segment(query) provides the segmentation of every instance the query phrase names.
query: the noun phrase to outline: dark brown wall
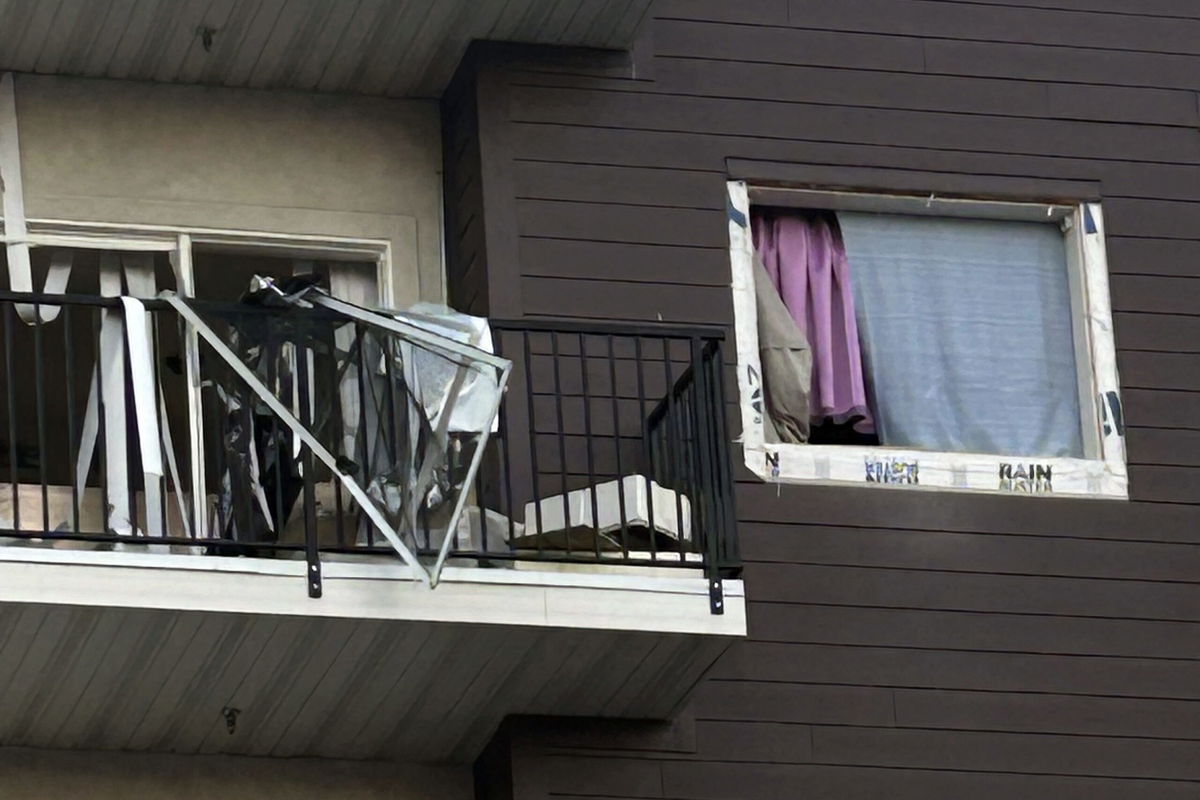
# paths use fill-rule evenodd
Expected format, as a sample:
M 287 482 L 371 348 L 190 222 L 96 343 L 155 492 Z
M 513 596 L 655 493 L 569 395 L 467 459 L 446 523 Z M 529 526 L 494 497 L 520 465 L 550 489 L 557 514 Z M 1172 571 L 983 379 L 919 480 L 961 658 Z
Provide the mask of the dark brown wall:
M 549 735 L 544 725 L 517 725 L 505 734 L 516 797 L 700 798 L 1196 798 L 1200 793 L 1200 157 L 1200 6 L 1188 0 L 660 0 L 632 69 L 600 76 L 527 56 L 484 59 L 478 102 L 489 205 L 510 230 L 488 242 L 486 278 L 495 314 L 730 323 L 724 184 L 728 178 L 1019 198 L 1102 199 L 1107 217 L 1112 291 L 1128 431 L 1132 502 L 1118 502 L 764 485 L 739 469 L 738 499 L 751 637 L 725 655 L 670 728 L 617 732 L 581 723 Z

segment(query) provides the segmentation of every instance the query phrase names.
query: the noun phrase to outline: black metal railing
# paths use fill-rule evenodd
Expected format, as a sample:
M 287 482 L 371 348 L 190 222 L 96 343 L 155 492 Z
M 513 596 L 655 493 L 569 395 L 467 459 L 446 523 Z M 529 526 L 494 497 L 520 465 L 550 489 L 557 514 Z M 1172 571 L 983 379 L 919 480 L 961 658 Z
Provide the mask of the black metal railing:
M 451 563 L 505 568 L 529 561 L 655 566 L 703 570 L 716 583 L 739 568 L 725 409 L 723 335 L 720 329 L 562 321 L 491 321 L 495 350 L 513 363 L 508 390 L 472 486 L 460 485 L 480 437 L 443 431 L 442 453 L 420 408 L 403 343 L 323 309 L 272 308 L 194 302 L 190 304 L 338 460 L 338 470 L 353 477 L 394 517 L 410 548 L 424 560 L 434 559 L 448 537 Z M 68 539 L 108 546 L 160 545 L 200 554 L 308 557 L 315 564 L 320 552 L 392 554 L 392 550 L 335 477 L 206 342 L 190 344 L 187 326 L 164 300 L 146 300 L 150 364 L 128 363 L 133 354 L 111 323 L 126 312 L 118 298 L 0 293 L 0 376 L 0 524 L 0 536 L 32 543 Z M 151 473 L 142 462 L 139 427 L 152 417 L 157 424 L 165 468 Z M 429 465 L 433 476 L 416 497 L 401 474 L 403 465 Z M 58 311 L 54 318 L 27 323 L 17 313 L 18 303 Z M 457 492 L 469 492 L 459 524 L 450 531 L 447 518 Z M 138 397 L 134 375 L 151 376 L 153 411 Z M 113 412 L 114 399 L 123 401 L 124 415 Z M 191 500 L 200 488 L 200 515 Z
M 715 575 L 736 571 L 739 563 L 734 524 L 729 438 L 726 430 L 722 356 L 723 331 L 713 328 L 549 320 L 492 320 L 497 351 L 515 364 L 492 462 L 481 474 L 477 491 L 507 526 L 498 532 L 509 543 L 517 542 L 511 557 L 561 561 L 581 560 L 707 569 Z M 485 528 L 483 545 L 491 541 Z

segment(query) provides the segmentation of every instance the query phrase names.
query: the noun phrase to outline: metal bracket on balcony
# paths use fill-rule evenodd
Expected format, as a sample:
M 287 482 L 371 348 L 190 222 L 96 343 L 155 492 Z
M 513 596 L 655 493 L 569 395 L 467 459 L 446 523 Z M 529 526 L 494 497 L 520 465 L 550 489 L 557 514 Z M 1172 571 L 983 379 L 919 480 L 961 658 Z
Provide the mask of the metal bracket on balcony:
M 709 577 L 709 588 L 710 610 L 713 615 L 720 615 L 724 614 L 724 604 L 723 581 L 719 575 Z
M 308 588 L 308 594 L 310 598 L 317 599 L 321 597 L 323 592 L 320 559 L 315 553 L 308 553 L 306 558 L 307 564 L 306 576 Z

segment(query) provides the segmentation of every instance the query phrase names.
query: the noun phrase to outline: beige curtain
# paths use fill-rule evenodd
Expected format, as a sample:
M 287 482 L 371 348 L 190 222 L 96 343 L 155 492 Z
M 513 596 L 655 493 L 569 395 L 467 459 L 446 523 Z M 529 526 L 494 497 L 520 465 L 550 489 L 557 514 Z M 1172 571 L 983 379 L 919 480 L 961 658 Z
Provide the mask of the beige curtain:
M 764 406 L 764 433 L 766 442 L 785 443 L 803 443 L 809 439 L 809 398 L 812 368 L 812 354 L 805 336 L 793 319 L 766 271 L 762 262 L 756 254 L 754 264 L 759 350 L 762 371 Z

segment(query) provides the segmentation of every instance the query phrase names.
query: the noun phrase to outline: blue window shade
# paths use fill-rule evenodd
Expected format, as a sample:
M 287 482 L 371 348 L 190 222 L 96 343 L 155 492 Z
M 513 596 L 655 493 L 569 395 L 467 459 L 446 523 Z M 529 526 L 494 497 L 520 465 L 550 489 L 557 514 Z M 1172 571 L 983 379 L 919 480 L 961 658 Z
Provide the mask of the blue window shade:
M 838 215 L 848 256 L 867 381 L 881 445 L 933 450 L 1013 455 L 1082 457 L 1083 450 L 1065 243 L 1057 224 L 845 212 Z

